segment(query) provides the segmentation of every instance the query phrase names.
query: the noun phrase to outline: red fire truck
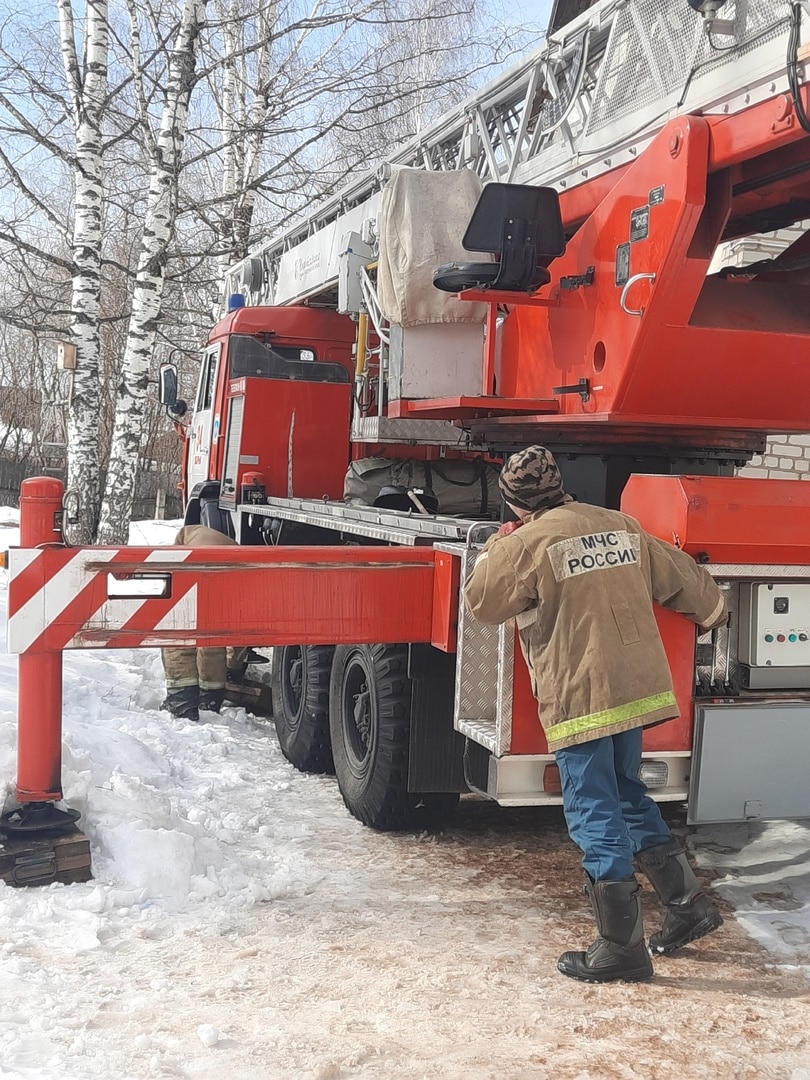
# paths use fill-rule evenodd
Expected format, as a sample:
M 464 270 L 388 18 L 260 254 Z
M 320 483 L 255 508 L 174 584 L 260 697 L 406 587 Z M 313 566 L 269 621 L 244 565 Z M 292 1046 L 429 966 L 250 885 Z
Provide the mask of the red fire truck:
M 681 709 L 680 718 L 646 732 L 643 777 L 657 799 L 687 801 L 692 822 L 810 815 L 806 767 L 810 737 L 810 484 L 736 476 L 772 435 L 810 432 L 810 243 L 802 221 L 810 217 L 810 131 L 801 4 L 775 0 L 599 0 L 550 35 L 542 48 L 407 145 L 381 170 L 361 178 L 228 272 L 227 311 L 209 336 L 187 425 L 171 367 L 163 370 L 163 398 L 183 432 L 186 521 L 210 524 L 247 545 L 298 546 L 425 548 L 433 569 L 431 641 L 338 643 L 343 635 L 303 625 L 273 651 L 274 720 L 283 752 L 300 770 L 333 771 L 350 812 L 374 828 L 402 828 L 441 818 L 468 789 L 508 805 L 559 801 L 559 777 L 544 740 L 513 626 L 484 628 L 465 615 L 461 586 L 482 542 L 502 518 L 496 476 L 504 456 L 532 442 L 552 448 L 569 489 L 582 500 L 622 508 L 703 563 L 728 592 L 730 627 L 697 640 L 691 623 L 661 610 L 659 617 Z M 727 257 L 730 242 L 770 237 L 771 257 L 740 262 Z M 364 595 L 351 599 L 362 617 Z

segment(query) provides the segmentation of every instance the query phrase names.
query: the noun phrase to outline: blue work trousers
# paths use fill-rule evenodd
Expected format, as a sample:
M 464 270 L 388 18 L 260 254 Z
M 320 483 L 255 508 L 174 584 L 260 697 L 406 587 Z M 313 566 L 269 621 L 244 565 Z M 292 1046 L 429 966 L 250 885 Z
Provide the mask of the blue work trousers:
M 571 838 L 583 852 L 583 867 L 594 881 L 612 881 L 626 879 L 634 874 L 633 858 L 636 852 L 666 842 L 671 836 L 657 805 L 648 795 L 646 785 L 638 778 L 642 748 L 642 728 L 603 737 L 557 751 L 555 756 L 560 770 L 565 817 Z

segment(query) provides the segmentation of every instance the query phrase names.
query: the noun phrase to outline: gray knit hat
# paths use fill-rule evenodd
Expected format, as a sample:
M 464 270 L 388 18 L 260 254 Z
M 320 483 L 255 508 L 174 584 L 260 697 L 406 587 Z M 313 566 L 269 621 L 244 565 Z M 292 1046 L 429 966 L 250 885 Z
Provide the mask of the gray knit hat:
M 499 477 L 499 486 L 505 500 L 512 505 L 528 511 L 559 505 L 566 499 L 560 472 L 553 455 L 543 446 L 533 445 L 510 456 L 504 464 Z

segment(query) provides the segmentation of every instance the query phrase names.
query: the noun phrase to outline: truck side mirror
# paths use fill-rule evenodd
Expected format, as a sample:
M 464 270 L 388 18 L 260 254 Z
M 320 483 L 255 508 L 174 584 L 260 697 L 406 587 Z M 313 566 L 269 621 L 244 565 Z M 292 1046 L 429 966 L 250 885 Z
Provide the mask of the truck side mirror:
M 177 366 L 171 363 L 165 363 L 160 365 L 159 374 L 159 389 L 158 394 L 160 403 L 164 405 L 171 419 L 177 419 L 183 417 L 187 412 L 188 406 L 185 401 L 177 397 L 178 385 Z
M 173 408 L 177 402 L 178 380 L 177 368 L 174 364 L 168 363 L 164 363 L 160 365 L 159 374 L 159 402 L 169 409 Z

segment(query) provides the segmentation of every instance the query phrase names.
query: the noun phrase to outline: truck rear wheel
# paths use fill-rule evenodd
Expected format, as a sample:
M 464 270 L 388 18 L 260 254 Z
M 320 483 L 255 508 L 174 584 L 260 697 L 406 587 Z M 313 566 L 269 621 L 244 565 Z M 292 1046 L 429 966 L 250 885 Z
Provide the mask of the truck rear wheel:
M 336 776 L 343 800 L 350 812 L 366 825 L 381 830 L 397 830 L 440 825 L 459 801 L 456 793 L 409 793 L 408 774 L 411 706 L 411 681 L 408 675 L 408 650 L 406 645 L 364 645 L 340 646 L 335 649 L 330 690 L 330 730 Z
M 335 650 L 333 646 L 284 646 L 274 648 L 272 690 L 274 722 L 280 746 L 285 757 L 300 771 L 318 773 L 334 773 L 329 730 L 329 690 L 332 661 Z

